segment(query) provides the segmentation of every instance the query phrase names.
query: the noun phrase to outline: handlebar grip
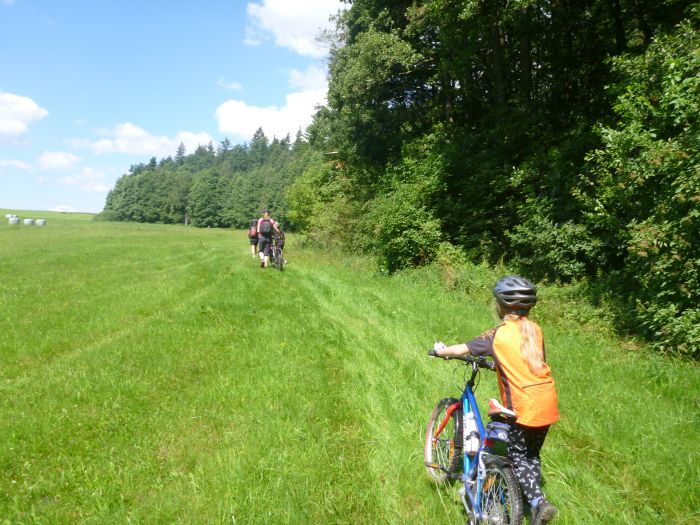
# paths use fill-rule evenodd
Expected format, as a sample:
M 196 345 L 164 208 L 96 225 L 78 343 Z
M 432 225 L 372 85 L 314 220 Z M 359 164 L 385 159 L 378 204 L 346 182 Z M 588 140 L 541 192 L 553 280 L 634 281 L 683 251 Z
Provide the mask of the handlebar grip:
M 489 361 L 484 359 L 482 366 L 491 370 L 495 370 L 496 366 L 496 363 L 493 361 Z

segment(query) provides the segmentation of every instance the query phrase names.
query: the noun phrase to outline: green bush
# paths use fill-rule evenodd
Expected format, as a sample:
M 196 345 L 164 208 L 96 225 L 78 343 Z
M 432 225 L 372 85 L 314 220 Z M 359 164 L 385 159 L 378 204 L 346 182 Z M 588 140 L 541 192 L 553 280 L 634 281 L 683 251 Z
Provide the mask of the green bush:
M 118 221 L 120 220 L 116 211 L 112 210 L 103 210 L 102 212 L 95 214 L 92 218 L 92 220 L 101 221 Z
M 421 266 L 432 261 L 444 236 L 444 224 L 436 215 L 435 207 L 445 170 L 440 144 L 445 140 L 441 128 L 437 126 L 433 133 L 404 146 L 402 158 L 394 164 L 388 165 L 382 179 L 377 186 L 378 196 L 367 203 L 367 213 L 360 222 L 359 227 L 379 257 L 381 265 L 390 272 L 413 266 Z
M 350 251 L 357 243 L 357 218 L 361 213 L 362 205 L 349 197 L 349 184 L 346 172 L 335 162 L 312 165 L 294 181 L 287 191 L 286 196 L 289 207 L 289 217 L 296 227 L 304 232 L 306 241 L 321 247 L 341 251 Z
M 619 289 L 619 294 L 636 306 L 638 321 L 659 350 L 700 357 L 697 322 L 700 299 L 700 244 L 696 241 L 700 227 L 700 161 L 697 152 L 700 136 L 698 117 L 700 113 L 700 32 L 688 21 L 678 26 L 673 34 L 658 36 L 643 55 L 618 57 L 614 62 L 614 68 L 622 77 L 620 86 L 624 86 L 615 106 L 621 122 L 615 127 L 602 127 L 600 131 L 604 147 L 589 154 L 586 175 L 589 190 L 577 194 L 585 210 L 586 224 L 592 236 L 600 239 L 604 249 L 608 272 L 621 271 L 625 277 L 620 282 L 633 282 L 634 286 Z
M 429 262 L 433 259 L 442 235 L 440 221 L 433 216 L 430 211 L 406 198 L 407 191 L 397 191 L 389 195 L 375 199 L 370 212 L 364 220 L 365 228 L 372 227 L 372 238 L 375 244 L 374 252 L 379 256 L 381 265 L 391 272 L 412 266 L 419 266 Z
M 569 221 L 557 225 L 546 215 L 530 214 L 523 223 L 515 227 L 513 231 L 506 234 L 510 241 L 515 254 L 511 263 L 521 268 L 524 273 L 537 280 L 545 279 L 566 282 L 588 275 L 600 260 L 599 252 L 600 242 L 591 236 L 585 226 Z
M 672 304 L 661 305 L 649 302 L 645 305 L 640 302 L 639 307 L 639 314 L 644 324 L 655 331 L 652 335 L 655 340 L 654 347 L 669 354 L 698 357 L 700 353 L 700 308 L 689 308 L 681 311 L 679 306 Z

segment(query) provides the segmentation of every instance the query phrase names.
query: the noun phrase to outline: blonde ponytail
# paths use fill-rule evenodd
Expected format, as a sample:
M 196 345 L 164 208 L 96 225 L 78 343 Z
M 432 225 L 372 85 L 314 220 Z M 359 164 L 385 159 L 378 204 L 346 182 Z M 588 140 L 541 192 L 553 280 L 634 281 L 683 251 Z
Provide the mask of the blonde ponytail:
M 507 314 L 503 320 L 515 321 L 519 322 L 521 337 L 521 351 L 523 356 L 526 361 L 531 372 L 536 375 L 540 374 L 544 368 L 543 342 L 542 341 L 541 333 L 537 328 L 535 324 L 524 316 L 519 316 L 515 314 Z

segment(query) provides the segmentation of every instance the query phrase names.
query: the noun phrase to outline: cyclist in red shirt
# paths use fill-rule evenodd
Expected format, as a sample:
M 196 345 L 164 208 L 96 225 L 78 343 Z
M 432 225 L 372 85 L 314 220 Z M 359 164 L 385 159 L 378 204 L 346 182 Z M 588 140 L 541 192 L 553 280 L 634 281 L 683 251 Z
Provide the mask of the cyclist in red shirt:
M 250 223 L 248 231 L 248 235 L 250 246 L 251 255 L 253 258 L 257 257 L 258 234 L 257 231 L 257 219 L 253 219 Z
M 529 503 L 532 515 L 531 525 L 542 525 L 550 522 L 557 512 L 555 507 L 545 499 L 540 487 L 541 469 L 540 452 L 550 426 L 559 419 L 557 395 L 554 380 L 546 360 L 544 343 L 541 328 L 527 317 L 530 310 L 537 302 L 535 285 L 520 276 L 511 275 L 499 279 L 493 290 L 502 324 L 465 343 L 447 346 L 440 342 L 435 344 L 434 352 L 440 357 L 458 357 L 470 353 L 476 356 L 492 356 L 495 362 L 502 404 L 516 415 L 516 422 L 511 427 L 509 453 L 525 500 Z

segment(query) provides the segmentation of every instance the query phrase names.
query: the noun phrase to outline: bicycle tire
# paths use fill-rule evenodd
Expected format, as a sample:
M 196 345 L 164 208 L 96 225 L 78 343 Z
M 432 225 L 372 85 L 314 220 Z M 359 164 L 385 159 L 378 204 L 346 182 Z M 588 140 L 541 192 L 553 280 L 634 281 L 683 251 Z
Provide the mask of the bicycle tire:
M 521 525 L 523 520 L 523 504 L 520 486 L 514 473 L 510 467 L 499 465 L 488 465 L 486 469 L 485 478 L 482 491 L 481 505 L 482 513 L 477 523 L 507 525 Z
M 434 434 L 447 415 L 447 408 L 460 401 L 453 398 L 446 398 L 439 401 L 432 411 L 426 431 L 424 450 L 424 459 L 426 468 L 431 479 L 437 483 L 442 484 L 456 479 L 461 470 L 462 448 L 461 444 L 462 428 L 462 410 L 456 410 L 451 414 L 448 422 L 441 431 L 440 436 L 435 437 Z
M 281 249 L 277 247 L 275 247 L 273 251 L 274 251 L 274 265 L 278 270 L 282 271 L 283 267 L 283 260 L 282 256 Z

